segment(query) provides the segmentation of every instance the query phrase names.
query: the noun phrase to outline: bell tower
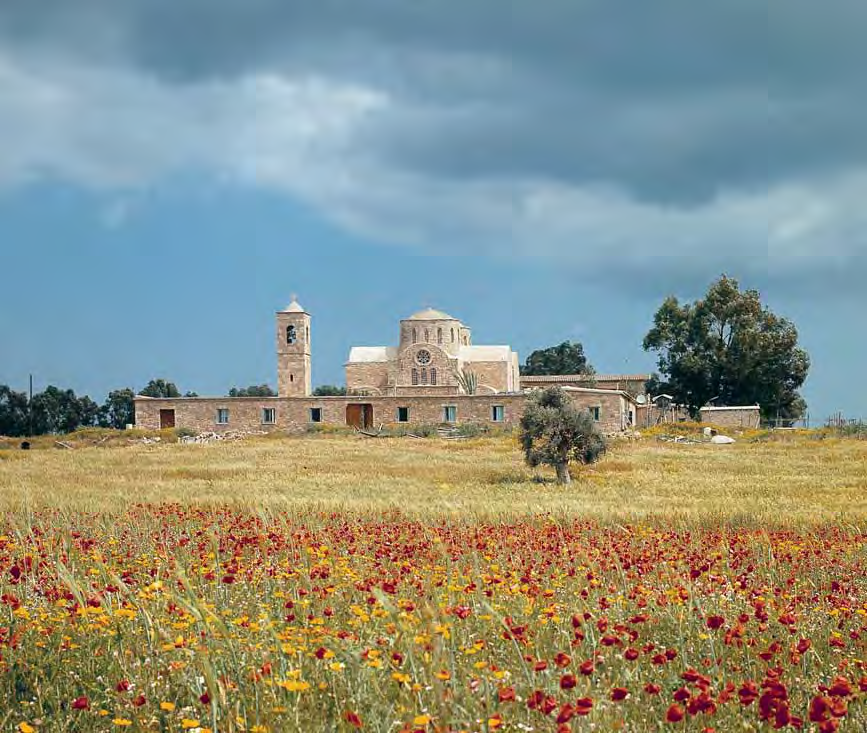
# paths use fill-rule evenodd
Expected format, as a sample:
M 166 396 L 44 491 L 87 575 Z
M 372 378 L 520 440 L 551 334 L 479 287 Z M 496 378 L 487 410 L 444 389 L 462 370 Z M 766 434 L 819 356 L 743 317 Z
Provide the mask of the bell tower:
M 278 371 L 278 397 L 299 397 L 310 396 L 312 392 L 311 369 L 310 330 L 311 317 L 297 301 L 297 297 L 293 294 L 291 304 L 284 310 L 276 313 L 276 336 Z

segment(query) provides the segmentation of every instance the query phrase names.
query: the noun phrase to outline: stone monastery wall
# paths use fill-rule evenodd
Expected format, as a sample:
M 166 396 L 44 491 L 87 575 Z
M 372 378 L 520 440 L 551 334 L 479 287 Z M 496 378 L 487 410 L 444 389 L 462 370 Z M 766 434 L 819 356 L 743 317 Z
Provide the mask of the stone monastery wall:
M 527 397 L 523 393 L 489 395 L 423 395 L 388 397 L 219 398 L 184 398 L 162 399 L 140 397 L 136 399 L 136 426 L 155 430 L 161 428 L 161 411 L 171 411 L 175 427 L 198 431 L 259 430 L 299 431 L 316 422 L 325 425 L 343 426 L 349 424 L 348 415 L 354 405 L 371 405 L 370 424 L 392 426 L 398 424 L 400 408 L 407 408 L 407 424 L 439 424 L 453 418 L 455 423 L 472 423 L 511 427 L 518 425 Z M 629 403 L 620 393 L 605 394 L 572 392 L 569 396 L 581 409 L 598 410 L 598 426 L 604 433 L 617 432 L 627 427 Z M 265 423 L 266 411 L 273 408 L 273 423 Z M 447 415 L 445 407 L 454 407 L 454 412 Z M 495 412 L 494 407 L 502 407 L 502 414 Z M 226 422 L 218 422 L 218 417 L 227 418 Z

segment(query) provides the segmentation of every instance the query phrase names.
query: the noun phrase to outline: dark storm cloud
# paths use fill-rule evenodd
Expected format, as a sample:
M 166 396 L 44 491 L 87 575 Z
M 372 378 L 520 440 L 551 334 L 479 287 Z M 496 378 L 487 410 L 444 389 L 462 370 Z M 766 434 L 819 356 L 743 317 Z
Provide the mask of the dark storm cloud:
M 404 111 L 373 120 L 361 139 L 369 152 L 394 166 L 446 179 L 535 179 L 580 186 L 597 184 L 617 187 L 640 200 L 692 207 L 724 192 L 762 188 L 802 176 L 861 165 L 867 158 L 867 104 L 862 74 L 867 54 L 860 35 L 867 27 L 867 5 L 851 0 L 833 2 L 730 0 L 703 3 L 687 0 L 617 2 L 610 0 L 481 0 L 450 4 L 440 0 L 316 0 L 310 3 L 287 0 L 132 0 L 122 3 L 93 0 L 8 0 L 0 5 L 0 28 L 7 43 L 127 65 L 171 84 L 187 84 L 267 72 L 353 80 L 388 93 Z

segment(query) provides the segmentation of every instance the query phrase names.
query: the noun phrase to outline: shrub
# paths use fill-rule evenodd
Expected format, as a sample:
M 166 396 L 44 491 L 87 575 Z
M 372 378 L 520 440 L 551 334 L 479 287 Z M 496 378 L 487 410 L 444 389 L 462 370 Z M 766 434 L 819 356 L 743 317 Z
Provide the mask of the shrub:
M 464 423 L 457 426 L 457 434 L 462 437 L 469 438 L 474 438 L 489 434 L 490 430 L 489 426 L 475 423 Z

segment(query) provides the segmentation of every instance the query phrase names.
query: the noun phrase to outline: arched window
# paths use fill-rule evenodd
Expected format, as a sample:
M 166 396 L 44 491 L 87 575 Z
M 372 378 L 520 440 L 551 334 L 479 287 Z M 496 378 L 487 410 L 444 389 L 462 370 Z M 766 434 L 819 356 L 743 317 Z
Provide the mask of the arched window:
M 417 332 L 416 328 L 412 328 L 412 342 L 413 344 L 417 343 Z
M 438 385 L 437 384 L 437 369 L 432 367 L 430 370 L 430 384 L 434 386 Z
M 442 343 L 443 345 L 443 335 L 442 328 L 438 328 L 437 331 L 437 343 L 441 345 Z
M 451 329 L 451 342 L 454 343 L 455 343 L 455 331 L 453 327 Z
M 294 381 L 294 374 L 290 374 L 290 383 L 293 383 Z
M 306 343 L 308 343 L 309 345 L 310 339 L 310 330 L 308 325 L 306 328 Z
M 429 343 L 430 342 L 429 331 L 430 330 L 426 329 L 424 331 L 424 337 L 425 343 Z
M 417 385 L 419 384 L 419 377 L 418 370 L 414 368 L 412 370 L 412 385 L 416 386 Z
M 286 331 L 286 340 L 288 344 L 294 344 L 297 339 L 297 334 L 295 325 L 288 325 Z
M 426 385 L 428 382 L 428 376 L 427 369 L 422 367 L 421 372 L 421 384 Z

